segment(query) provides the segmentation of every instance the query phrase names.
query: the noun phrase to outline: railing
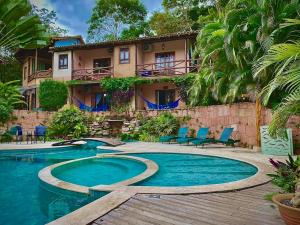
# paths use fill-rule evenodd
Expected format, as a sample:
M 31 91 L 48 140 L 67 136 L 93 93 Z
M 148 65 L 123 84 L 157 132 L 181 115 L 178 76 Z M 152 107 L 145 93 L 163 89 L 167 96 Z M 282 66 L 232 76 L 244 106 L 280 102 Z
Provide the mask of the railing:
M 191 59 L 186 61 L 184 60 L 171 61 L 159 63 L 153 63 L 147 64 L 137 65 L 137 74 L 144 77 L 167 76 L 171 76 L 182 75 L 190 72 L 194 72 L 198 71 L 199 67 L 199 64 L 200 60 L 198 59 L 191 60 Z
M 28 82 L 30 82 L 35 79 L 42 78 L 48 78 L 52 77 L 52 70 L 50 69 L 48 70 L 43 70 L 37 71 L 33 73 L 28 76 Z
M 111 76 L 112 76 L 113 72 L 113 67 L 111 66 L 109 67 L 101 67 L 89 69 L 81 69 L 73 70 L 72 75 L 72 80 L 76 80 L 93 81 L 98 80 L 104 77 Z

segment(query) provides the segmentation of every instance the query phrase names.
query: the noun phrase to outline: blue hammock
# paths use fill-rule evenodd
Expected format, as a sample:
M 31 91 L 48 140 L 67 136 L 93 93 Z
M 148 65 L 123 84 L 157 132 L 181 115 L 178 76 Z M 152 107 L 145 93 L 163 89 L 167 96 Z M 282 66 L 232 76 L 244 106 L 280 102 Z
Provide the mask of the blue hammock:
M 90 112 L 94 112 L 107 111 L 109 108 L 107 104 L 104 104 L 98 105 L 98 103 L 96 107 L 91 107 L 86 105 L 77 99 L 75 99 L 78 103 L 80 111 L 81 110 Z
M 155 104 L 142 97 L 142 98 L 147 104 L 148 109 L 156 109 L 160 110 L 165 109 L 172 109 L 177 108 L 179 104 L 180 98 L 173 102 L 167 103 L 169 104 L 163 105 Z

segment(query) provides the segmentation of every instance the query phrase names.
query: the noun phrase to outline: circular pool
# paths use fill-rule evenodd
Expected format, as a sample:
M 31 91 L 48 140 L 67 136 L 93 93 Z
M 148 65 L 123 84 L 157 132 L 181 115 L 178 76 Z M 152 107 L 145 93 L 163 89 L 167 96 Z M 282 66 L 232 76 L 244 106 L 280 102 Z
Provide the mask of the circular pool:
M 123 183 L 123 185 L 166 187 L 187 187 L 229 183 L 249 178 L 257 173 L 258 168 L 248 163 L 237 160 L 214 156 L 209 156 L 196 154 L 158 153 L 132 153 L 130 154 L 123 154 L 109 155 L 104 158 L 91 158 L 69 162 L 52 169 L 51 173 L 54 177 L 66 182 L 87 187 L 94 187 L 98 185 L 113 185 Z M 142 159 L 157 165 L 157 169 L 146 176 L 142 175 L 149 169 L 142 161 Z M 138 177 L 140 179 L 124 183 L 134 177 Z
M 86 186 L 90 187 L 98 185 L 108 185 L 120 182 L 129 179 L 138 175 L 144 172 L 147 167 L 144 163 L 136 160 L 130 160 L 123 158 L 91 158 L 83 160 L 77 161 L 71 163 L 65 164 L 61 166 L 54 168 L 51 173 L 55 177 L 61 180 L 71 183 L 79 185 Z

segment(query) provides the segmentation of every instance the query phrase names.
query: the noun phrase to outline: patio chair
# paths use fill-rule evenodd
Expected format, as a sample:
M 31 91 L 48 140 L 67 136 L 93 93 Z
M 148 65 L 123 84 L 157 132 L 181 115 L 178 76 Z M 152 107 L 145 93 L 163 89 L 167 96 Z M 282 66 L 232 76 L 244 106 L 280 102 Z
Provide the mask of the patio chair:
M 181 144 L 188 143 L 191 141 L 201 140 L 205 140 L 207 139 L 208 131 L 209 133 L 209 128 L 203 127 L 199 128 L 199 129 L 197 133 L 196 138 L 192 137 L 184 137 L 178 138 L 176 139 L 177 143 Z
M 180 138 L 184 138 L 187 137 L 188 131 L 188 127 L 180 127 L 178 131 L 178 135 L 176 136 L 163 136 L 159 138 L 159 141 L 163 143 L 165 142 L 169 142 L 169 143 L 173 140 Z
M 239 140 L 236 140 L 230 139 L 231 135 L 233 131 L 233 128 L 224 128 L 224 129 L 219 139 L 209 138 L 210 139 L 200 140 L 193 140 L 192 143 L 197 146 L 200 145 L 204 146 L 204 144 L 208 144 L 217 143 L 225 144 L 227 146 L 234 146 L 235 143 L 239 142 Z
M 41 138 L 42 138 L 45 144 L 46 140 L 46 127 L 42 125 L 39 125 L 35 127 L 34 136 L 35 141 L 37 144 L 38 139 Z
M 8 132 L 11 136 L 15 137 L 16 143 L 17 145 L 17 143 L 22 141 L 23 137 L 23 130 L 21 126 L 20 125 L 16 125 L 16 126 L 11 127 L 9 131 Z

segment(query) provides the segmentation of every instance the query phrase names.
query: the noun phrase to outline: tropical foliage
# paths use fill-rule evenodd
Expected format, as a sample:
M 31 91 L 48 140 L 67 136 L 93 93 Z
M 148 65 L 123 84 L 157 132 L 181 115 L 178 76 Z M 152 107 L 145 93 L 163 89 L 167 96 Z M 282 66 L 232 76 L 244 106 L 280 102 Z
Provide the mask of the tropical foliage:
M 86 124 L 88 119 L 86 115 L 76 107 L 74 106 L 65 106 L 53 115 L 50 124 L 48 131 L 48 135 L 52 138 L 54 137 L 56 138 L 81 137 L 87 134 L 88 129 L 87 128 L 85 124 Z
M 68 96 L 68 89 L 67 85 L 63 82 L 48 79 L 40 83 L 38 98 L 39 96 L 40 107 L 45 110 L 50 111 L 55 111 L 59 109 L 66 104 Z
M 20 80 L 22 79 L 22 75 L 21 66 L 19 62 L 15 59 L 12 57 L 8 57 L 10 58 L 4 58 L 4 63 L 0 64 L 0 81 L 3 82 L 7 82 L 16 80 Z
M 281 103 L 277 106 L 273 116 L 273 118 L 269 128 L 269 133 L 274 136 L 284 134 L 284 128 L 290 116 L 295 115 L 300 115 L 300 38 L 298 34 L 298 39 L 274 45 L 270 49 L 267 54 L 263 56 L 255 67 L 255 76 L 259 78 L 264 75 L 265 71 L 271 68 L 274 72 L 274 77 L 269 84 L 264 87 L 261 94 L 263 97 L 263 104 L 268 104 L 275 91 L 283 91 L 287 94 Z M 282 29 L 292 26 L 296 27 L 299 33 L 300 29 L 300 20 L 294 19 L 287 19 L 285 23 L 282 24 Z
M 180 124 L 178 119 L 170 113 L 168 112 L 164 112 L 155 117 L 145 119 L 142 123 L 140 130 L 140 134 L 139 139 L 142 141 L 156 141 L 158 140 L 160 136 L 167 135 L 175 134 Z
M 12 55 L 13 52 L 18 48 L 34 48 L 46 45 L 48 40 L 48 36 L 45 31 L 45 27 L 41 25 L 40 18 L 36 15 L 31 15 L 32 10 L 31 6 L 27 0 L 9 1 L 11 0 L 0 0 L 0 58 L 5 58 Z
M 295 159 L 293 159 L 293 157 L 289 155 L 289 159 L 285 162 L 278 161 L 271 159 L 269 160 L 270 162 L 274 167 L 276 169 L 275 174 L 268 174 L 271 178 L 272 179 L 272 183 L 280 188 L 285 193 L 294 193 L 295 191 L 299 191 L 300 167 L 300 156 L 299 156 Z M 300 205 L 300 201 L 296 198 L 298 197 L 299 199 L 299 192 L 296 197 L 292 200 L 292 203 L 294 207 L 299 207 Z
M 228 1 L 216 1 L 215 7 L 209 10 L 209 15 L 200 16 L 199 20 L 205 23 L 198 36 L 195 55 L 203 59 L 202 64 L 202 69 L 204 72 L 199 73 L 197 80 L 191 89 L 192 97 L 191 101 L 195 104 L 205 104 L 206 100 L 203 102 L 201 98 L 204 93 L 211 92 L 213 96 L 209 96 L 204 99 L 212 97 L 216 101 L 222 103 L 230 103 L 238 101 L 246 96 L 250 100 L 255 100 L 258 91 L 268 83 L 273 76 L 267 71 L 264 77 L 258 80 L 254 79 L 252 73 L 252 67 L 259 58 L 269 50 L 273 43 L 286 40 L 289 36 L 289 30 L 282 31 L 278 29 L 280 24 L 289 16 L 293 18 L 298 16 L 298 12 L 300 5 L 298 0 L 276 0 L 272 1 L 250 0 L 230 0 Z
M 0 123 L 5 123 L 11 119 L 13 110 L 16 105 L 20 104 L 24 104 L 24 102 L 20 93 L 20 91 L 17 85 L 16 84 L 20 82 L 18 81 L 9 81 L 11 82 L 4 83 L 0 82 Z

